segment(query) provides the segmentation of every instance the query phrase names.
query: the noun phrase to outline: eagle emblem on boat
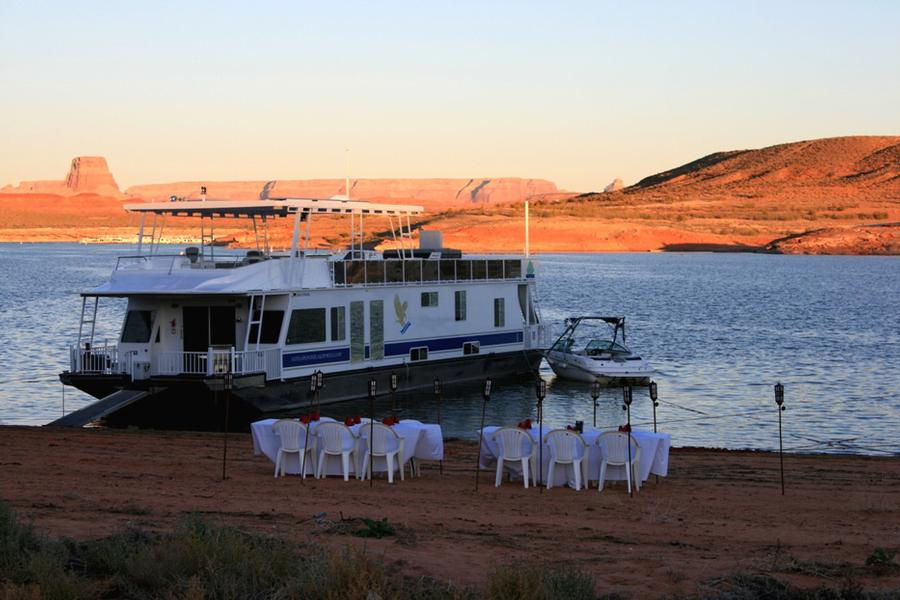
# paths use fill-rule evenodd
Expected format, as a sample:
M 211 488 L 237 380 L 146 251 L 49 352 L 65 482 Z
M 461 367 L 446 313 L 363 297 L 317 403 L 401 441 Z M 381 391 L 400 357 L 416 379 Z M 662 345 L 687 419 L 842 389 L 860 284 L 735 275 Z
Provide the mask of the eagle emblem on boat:
M 397 321 L 401 326 L 401 334 L 404 334 L 411 325 L 407 318 L 408 302 L 400 300 L 399 294 L 395 294 L 394 301 L 394 307 Z

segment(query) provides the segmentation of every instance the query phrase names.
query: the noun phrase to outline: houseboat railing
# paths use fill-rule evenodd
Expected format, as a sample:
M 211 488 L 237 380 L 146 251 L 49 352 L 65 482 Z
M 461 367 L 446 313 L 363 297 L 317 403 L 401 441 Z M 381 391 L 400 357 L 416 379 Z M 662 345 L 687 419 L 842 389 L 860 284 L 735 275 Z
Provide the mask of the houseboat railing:
M 230 371 L 236 375 L 265 374 L 268 380 L 281 378 L 281 348 L 243 351 L 238 351 L 233 348 L 210 348 L 204 352 L 154 352 L 151 362 L 138 360 L 135 352 L 120 352 L 115 344 L 95 347 L 70 346 L 70 372 L 88 374 L 112 374 L 127 375 L 132 379 L 143 379 L 149 376 L 199 375 L 213 377 Z
M 109 345 L 95 346 L 87 345 L 83 347 L 75 346 L 70 347 L 70 371 L 79 373 L 108 374 L 124 372 L 125 364 L 119 365 L 119 355 L 117 345 Z
M 397 259 L 375 260 L 352 260 L 336 261 L 332 263 L 332 282 L 335 287 L 394 285 L 424 283 L 455 282 L 513 280 L 525 280 L 522 259 L 498 258 L 486 258 L 484 259 Z

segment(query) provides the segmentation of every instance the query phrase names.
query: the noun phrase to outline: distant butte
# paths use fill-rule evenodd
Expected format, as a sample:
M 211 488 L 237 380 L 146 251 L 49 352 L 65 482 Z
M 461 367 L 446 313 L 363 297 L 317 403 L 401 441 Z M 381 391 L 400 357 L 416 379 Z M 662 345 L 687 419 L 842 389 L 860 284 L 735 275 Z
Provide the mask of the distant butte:
M 120 197 L 121 193 L 117 184 L 111 173 L 104 157 L 88 156 L 82 156 L 73 158 L 68 174 L 64 180 L 43 180 L 23 181 L 17 186 L 8 185 L 0 188 L 0 193 L 7 194 L 49 194 L 67 196 L 87 193 L 110 197 Z

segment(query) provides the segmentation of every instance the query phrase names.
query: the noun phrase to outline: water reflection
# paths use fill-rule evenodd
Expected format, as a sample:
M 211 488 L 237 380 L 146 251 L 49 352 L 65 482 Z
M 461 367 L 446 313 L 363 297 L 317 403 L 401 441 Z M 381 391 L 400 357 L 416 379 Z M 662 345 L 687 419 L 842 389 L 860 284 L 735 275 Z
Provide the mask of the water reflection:
M 777 379 L 786 385 L 785 435 L 787 448 L 900 453 L 900 410 L 894 396 L 897 385 L 896 365 L 900 363 L 900 259 L 875 257 L 807 257 L 706 254 L 609 254 L 540 256 L 539 287 L 542 315 L 560 332 L 564 317 L 583 314 L 626 315 L 629 346 L 655 364 L 660 393 L 659 428 L 673 434 L 675 445 L 777 448 L 777 417 L 771 387 Z M 0 245 L 0 422 L 42 424 L 60 415 L 61 387 L 56 375 L 67 367 L 67 347 L 77 335 L 81 302 L 78 293 L 107 279 L 117 256 L 131 253 L 131 246 L 84 246 L 72 244 Z M 544 411 L 548 427 L 592 421 L 592 403 L 587 385 L 560 381 L 546 368 L 541 372 L 550 383 Z M 487 407 L 488 424 L 513 424 L 537 413 L 532 381 L 517 381 L 499 385 Z M 446 435 L 474 439 L 482 411 L 479 388 L 448 389 L 442 409 Z M 435 421 L 438 407 L 431 393 L 399 398 L 403 417 Z M 124 301 L 103 299 L 96 337 L 117 339 Z M 598 424 L 614 426 L 624 423 L 620 390 L 605 390 L 598 401 Z M 644 389 L 634 394 L 632 419 L 646 428 L 652 419 L 652 407 Z M 365 401 L 325 409 L 336 417 L 368 412 Z M 68 411 L 93 399 L 70 388 L 65 392 Z M 390 408 L 388 400 L 380 400 L 375 412 L 383 417 Z

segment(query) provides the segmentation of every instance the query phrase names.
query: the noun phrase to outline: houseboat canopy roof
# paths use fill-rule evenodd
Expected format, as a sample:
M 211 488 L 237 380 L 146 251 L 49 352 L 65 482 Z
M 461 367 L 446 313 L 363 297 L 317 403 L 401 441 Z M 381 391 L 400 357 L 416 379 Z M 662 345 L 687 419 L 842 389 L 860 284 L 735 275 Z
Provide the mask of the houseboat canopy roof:
M 245 217 L 258 216 L 283 217 L 297 213 L 313 214 L 409 216 L 421 215 L 424 211 L 423 206 L 375 203 L 358 200 L 303 198 L 271 198 L 264 200 L 248 200 L 244 201 L 222 200 L 196 200 L 127 204 L 123 207 L 128 211 L 142 213 L 152 213 L 163 215 L 201 217 Z

